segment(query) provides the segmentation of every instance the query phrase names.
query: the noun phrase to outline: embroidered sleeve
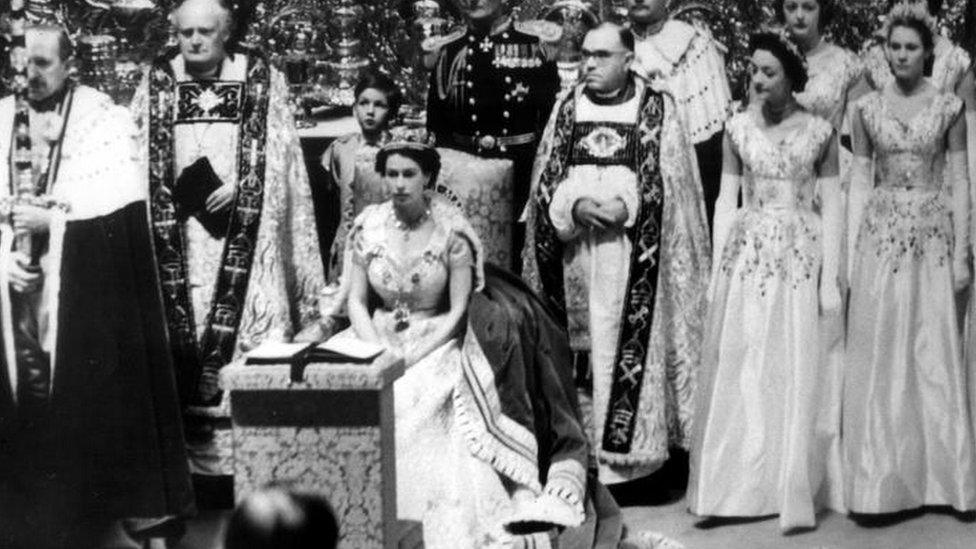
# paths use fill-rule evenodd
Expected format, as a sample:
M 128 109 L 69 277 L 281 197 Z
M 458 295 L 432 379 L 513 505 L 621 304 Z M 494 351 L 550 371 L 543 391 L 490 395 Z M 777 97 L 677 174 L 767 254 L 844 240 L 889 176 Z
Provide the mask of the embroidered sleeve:
M 460 233 L 454 232 L 449 239 L 447 249 L 447 265 L 450 270 L 466 267 L 474 267 L 475 261 L 471 246 L 466 237 Z
M 944 103 L 944 118 L 943 131 L 948 131 L 959 117 L 963 115 L 964 111 L 964 102 L 957 96 L 950 93 L 946 93 Z
M 735 114 L 730 120 L 727 125 L 727 131 L 732 149 L 741 156 L 740 152 L 742 145 L 741 141 L 742 137 L 741 133 L 742 121 L 742 117 L 748 115 L 744 112 Z
M 356 264 L 364 267 L 368 266 L 369 259 L 365 242 L 362 224 L 356 223 L 349 234 L 347 244 L 351 252 L 352 261 Z
M 958 46 L 953 46 L 950 59 L 948 63 L 948 77 L 945 91 L 952 92 L 957 87 L 964 77 L 971 64 L 971 60 L 969 55 L 966 50 Z

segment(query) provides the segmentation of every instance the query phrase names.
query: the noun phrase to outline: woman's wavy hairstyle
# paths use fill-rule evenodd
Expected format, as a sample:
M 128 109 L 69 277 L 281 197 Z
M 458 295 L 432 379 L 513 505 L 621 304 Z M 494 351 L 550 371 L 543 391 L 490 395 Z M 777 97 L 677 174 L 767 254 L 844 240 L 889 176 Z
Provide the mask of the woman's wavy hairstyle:
M 815 0 L 820 8 L 820 12 L 818 22 L 818 30 L 822 33 L 833 21 L 836 15 L 837 11 L 835 0 Z M 784 8 L 786 0 L 774 0 L 774 11 L 776 23 L 785 24 L 785 13 Z

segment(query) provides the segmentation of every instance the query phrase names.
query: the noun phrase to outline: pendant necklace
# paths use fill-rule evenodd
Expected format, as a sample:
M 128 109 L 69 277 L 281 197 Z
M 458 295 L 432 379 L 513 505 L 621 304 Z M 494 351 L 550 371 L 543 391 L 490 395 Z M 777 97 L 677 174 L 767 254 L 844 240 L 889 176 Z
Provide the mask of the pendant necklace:
M 393 310 L 394 328 L 395 332 L 401 332 L 409 328 L 411 314 L 409 301 L 402 274 L 398 282 L 397 295 Z M 423 224 L 431 216 L 429 205 L 418 218 L 408 223 L 400 219 L 394 214 L 393 220 L 397 229 L 403 232 L 403 241 L 407 242 L 411 233 Z M 415 272 L 410 276 L 410 287 L 412 291 L 420 283 L 420 274 Z M 410 265 L 407 261 L 402 265 Z
M 403 241 L 405 242 L 409 240 L 410 234 L 424 223 L 430 216 L 431 212 L 428 206 L 426 207 L 423 213 L 414 220 L 410 222 L 407 222 L 402 220 L 394 214 L 394 223 L 397 229 L 403 233 Z

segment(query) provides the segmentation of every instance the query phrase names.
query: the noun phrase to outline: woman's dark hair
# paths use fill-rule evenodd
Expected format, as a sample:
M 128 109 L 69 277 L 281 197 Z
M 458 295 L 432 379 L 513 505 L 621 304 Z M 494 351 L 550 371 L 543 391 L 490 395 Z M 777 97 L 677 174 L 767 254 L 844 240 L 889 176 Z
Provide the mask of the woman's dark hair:
M 818 23 L 818 30 L 822 32 L 833 22 L 836 12 L 835 0 L 815 0 L 820 8 Z M 774 7 L 775 20 L 780 24 L 785 24 L 785 15 L 784 6 L 786 0 L 775 0 Z
M 931 76 L 934 65 L 934 58 L 935 36 L 929 26 L 923 21 L 913 17 L 899 16 L 891 19 L 888 23 L 886 41 L 890 40 L 893 29 L 897 27 L 907 28 L 915 31 L 919 36 L 923 46 L 929 53 L 924 65 L 924 76 Z
M 335 549 L 338 543 L 339 527 L 334 513 L 328 502 L 322 496 L 294 493 L 283 489 L 273 488 L 253 494 L 240 503 L 231 516 L 227 528 L 224 543 L 225 549 Z
M 375 170 L 381 174 L 385 173 L 387 159 L 392 155 L 397 154 L 408 158 L 417 163 L 422 172 L 430 176 L 427 186 L 432 188 L 437 180 L 441 167 L 441 161 L 439 153 L 432 147 L 418 147 L 405 145 L 401 147 L 393 145 L 381 149 L 377 154 L 375 164 Z
M 366 89 L 375 89 L 386 95 L 389 111 L 387 118 L 388 123 L 395 119 L 402 103 L 402 92 L 392 79 L 382 73 L 374 72 L 369 72 L 358 81 L 354 89 L 354 97 L 358 100 L 359 95 Z
M 751 35 L 749 43 L 749 49 L 750 55 L 758 50 L 768 51 L 779 60 L 784 70 L 785 76 L 791 81 L 791 88 L 793 92 L 800 92 L 805 88 L 808 78 L 808 74 L 804 62 L 797 49 L 795 51 L 784 42 L 787 38 L 782 38 L 776 34 L 769 32 L 762 32 Z

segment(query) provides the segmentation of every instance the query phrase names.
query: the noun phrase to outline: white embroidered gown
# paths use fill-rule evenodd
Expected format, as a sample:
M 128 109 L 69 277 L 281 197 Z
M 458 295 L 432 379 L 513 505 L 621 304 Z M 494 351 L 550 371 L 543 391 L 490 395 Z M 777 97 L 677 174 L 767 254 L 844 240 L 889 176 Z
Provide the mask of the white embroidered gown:
M 804 112 L 805 124 L 777 143 L 759 129 L 754 111 L 735 114 L 726 129 L 743 165 L 743 202 L 723 250 L 708 315 L 692 449 L 688 499 L 691 512 L 703 516 L 754 516 L 779 515 L 782 529 L 814 526 L 814 499 L 820 474 L 810 457 L 814 410 L 819 398 L 818 385 L 820 326 L 818 279 L 822 259 L 821 220 L 812 207 L 816 162 L 834 133 L 830 124 L 821 118 Z
M 396 440 L 397 513 L 400 519 L 422 521 L 425 547 L 429 549 L 472 549 L 486 547 L 505 547 L 506 538 L 501 521 L 513 512 L 511 500 L 499 474 L 488 463 L 477 458 L 470 451 L 460 426 L 456 390 L 461 378 L 461 336 L 451 339 L 410 367 L 394 385 Z M 386 240 L 397 235 L 392 204 L 388 202 L 366 207 L 361 217 L 362 229 L 354 228 L 351 239 L 352 259 L 366 269 L 370 286 L 385 303 L 373 313 L 373 324 L 383 344 L 404 356 L 423 344 L 436 330 L 443 317 L 450 270 L 460 266 L 474 266 L 476 260 L 472 247 L 473 231 L 459 232 L 454 225 L 459 215 L 448 211 L 454 206 L 434 201 L 431 207 L 431 218 L 437 225 L 424 252 L 413 257 L 398 258 L 391 252 Z M 399 299 L 408 302 L 411 310 L 409 327 L 398 332 L 394 310 Z
M 962 103 L 955 95 L 939 94 L 909 122 L 890 114 L 883 95 L 875 92 L 856 102 L 854 114 L 861 117 L 876 154 L 876 185 L 864 211 L 854 257 L 849 316 L 844 408 L 845 495 L 850 511 L 862 513 L 886 513 L 928 505 L 948 505 L 964 511 L 976 508 L 976 462 L 972 420 L 969 412 L 952 277 L 953 230 L 943 182 L 946 131 L 961 113 Z
M 815 416 L 815 458 L 823 460 L 823 466 L 817 466 L 827 474 L 820 497 L 832 510 L 844 512 L 840 437 L 842 388 L 843 384 L 844 315 L 834 315 L 825 326 L 822 334 L 823 364 L 818 382 L 823 391 Z M 797 101 L 809 111 L 829 121 L 836 131 L 842 188 L 848 188 L 852 153 L 840 145 L 840 136 L 849 134 L 849 93 L 865 72 L 863 64 L 853 52 L 831 43 L 827 43 L 807 56 L 809 79 L 803 91 L 796 94 Z M 842 255 L 840 268 L 846 273 L 846 250 Z M 814 196 L 815 205 L 820 203 L 819 196 Z

